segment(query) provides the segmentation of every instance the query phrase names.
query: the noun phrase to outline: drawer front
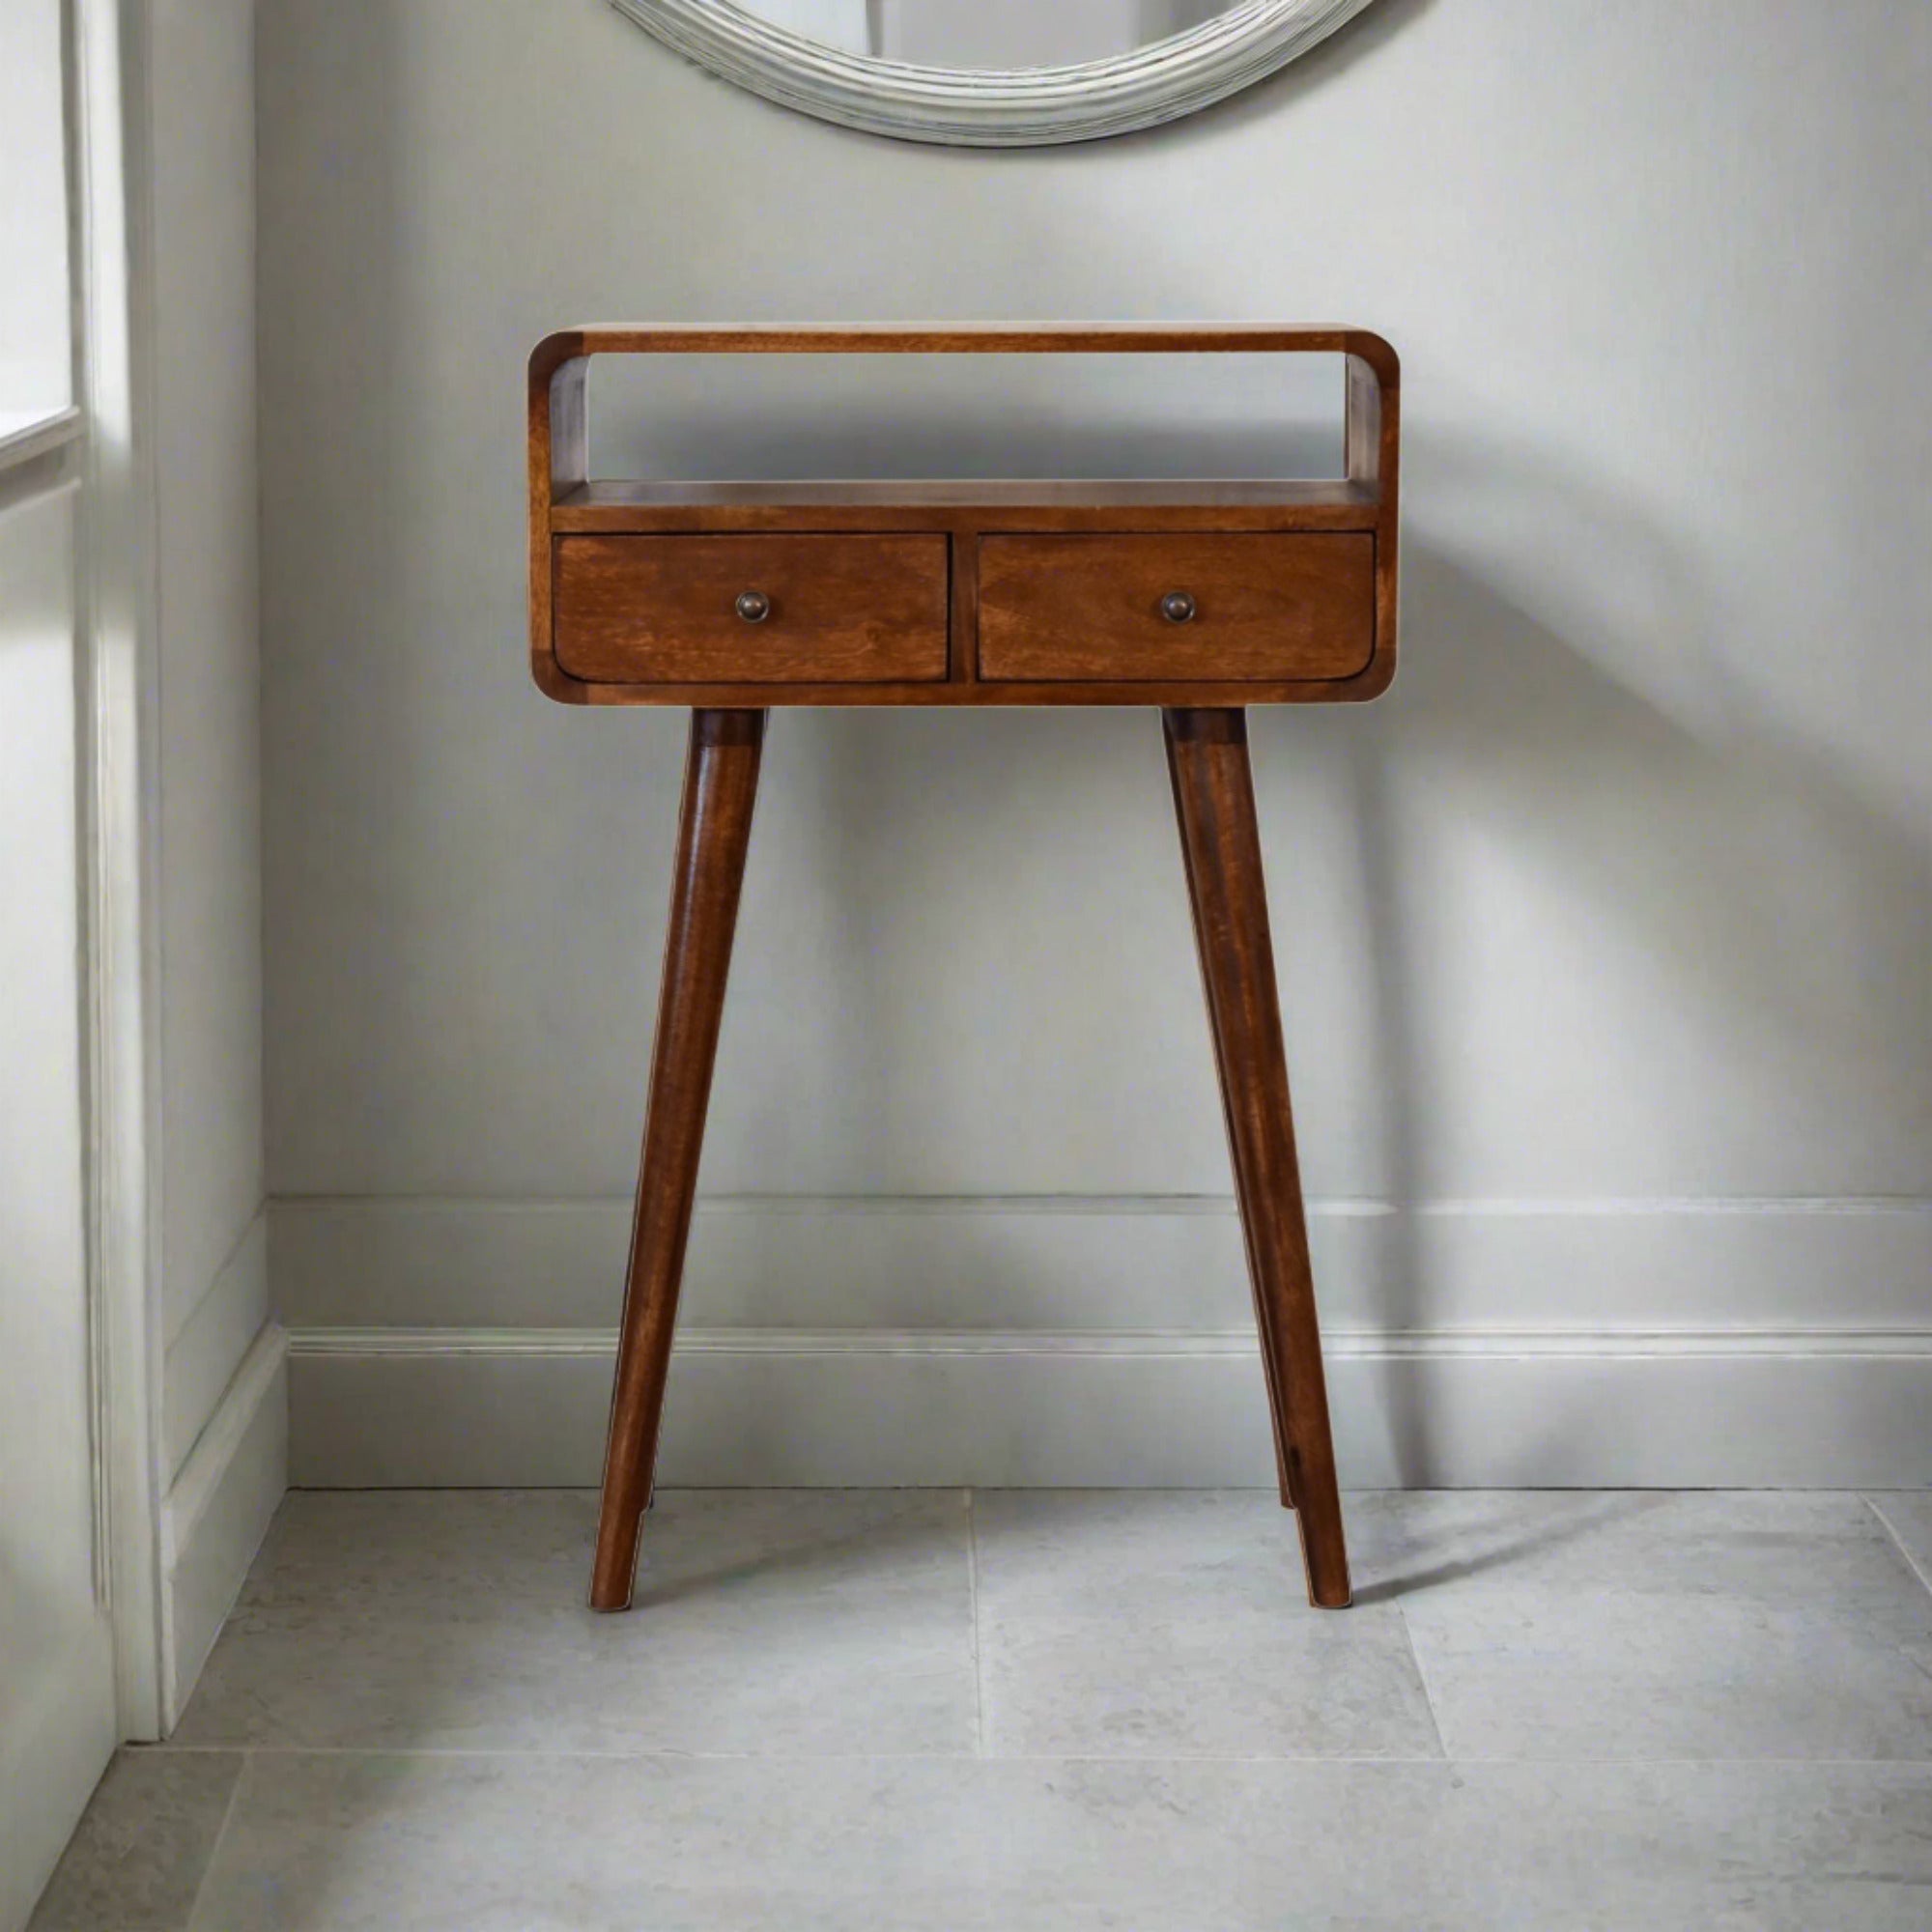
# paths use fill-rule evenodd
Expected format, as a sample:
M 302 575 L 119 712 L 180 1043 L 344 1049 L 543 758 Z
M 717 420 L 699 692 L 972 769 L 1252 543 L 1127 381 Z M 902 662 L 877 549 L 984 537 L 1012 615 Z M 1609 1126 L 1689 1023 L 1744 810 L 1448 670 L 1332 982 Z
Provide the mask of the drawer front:
M 1366 668 L 1375 647 L 1375 537 L 1354 532 L 1307 534 L 987 536 L 980 545 L 980 676 L 987 681 L 1330 680 L 1351 677 Z
M 943 680 L 948 670 L 949 539 L 943 534 L 908 535 L 630 535 L 560 537 L 554 544 L 554 653 L 561 669 L 583 681 L 616 683 L 868 682 Z

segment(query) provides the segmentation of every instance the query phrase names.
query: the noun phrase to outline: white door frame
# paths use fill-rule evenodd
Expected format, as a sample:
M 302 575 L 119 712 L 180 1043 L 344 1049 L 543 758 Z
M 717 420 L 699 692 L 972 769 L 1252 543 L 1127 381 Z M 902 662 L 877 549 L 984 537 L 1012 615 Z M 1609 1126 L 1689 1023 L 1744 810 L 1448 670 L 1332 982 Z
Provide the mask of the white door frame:
M 71 162 L 74 217 L 76 394 L 82 405 L 80 566 L 82 766 L 91 1335 L 93 1339 L 97 1569 L 113 1622 L 119 1728 L 128 1739 L 159 1738 L 165 1715 L 168 1603 L 161 1577 L 161 1327 L 155 1305 L 158 1269 L 158 1033 L 156 598 L 154 542 L 152 258 L 147 0 L 70 0 Z

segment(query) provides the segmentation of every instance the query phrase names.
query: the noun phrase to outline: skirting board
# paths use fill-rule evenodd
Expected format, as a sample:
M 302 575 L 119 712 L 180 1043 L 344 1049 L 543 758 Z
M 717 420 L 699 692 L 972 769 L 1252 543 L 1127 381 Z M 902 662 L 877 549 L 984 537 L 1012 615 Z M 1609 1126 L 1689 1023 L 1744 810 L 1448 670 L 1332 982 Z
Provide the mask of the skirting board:
M 1400 1205 L 1376 1200 L 1316 1199 L 1308 1205 L 1310 1242 L 1324 1325 L 1337 1332 L 1648 1331 L 1932 1331 L 1932 1203 L 1918 1200 L 1450 1200 Z M 697 1205 L 679 1321 L 693 1330 L 998 1330 L 1015 1334 L 1234 1332 L 1251 1320 L 1243 1244 L 1232 1199 L 1222 1197 L 708 1197 Z M 270 1199 L 269 1267 L 276 1316 L 292 1329 L 603 1329 L 616 1323 L 631 1211 L 629 1199 L 458 1199 L 401 1196 Z
M 1932 1204 L 1918 1200 L 1436 1201 L 1314 1200 L 1308 1211 L 1344 1472 L 1352 1485 L 1918 1484 L 1932 1476 Z M 738 1198 L 699 1202 L 668 1407 L 664 1480 L 681 1483 L 1266 1484 L 1272 1471 L 1238 1220 L 1228 1198 Z M 587 1483 L 598 1474 L 630 1208 L 627 1201 L 404 1198 L 273 1199 L 270 1266 L 276 1308 L 292 1332 L 293 1479 L 302 1485 Z
M 169 1479 L 179 1476 L 270 1316 L 266 1207 L 251 1219 L 202 1297 L 167 1346 L 162 1376 L 163 1453 Z
M 1932 1483 L 1932 1331 L 1679 1330 L 1331 1334 L 1327 1351 L 1338 1452 L 1347 1487 L 1734 1487 L 1917 1488 Z M 963 1334 L 741 1330 L 686 1333 L 672 1366 L 660 1478 L 668 1485 L 1260 1487 L 1273 1481 L 1265 1407 L 1253 1334 Z M 298 1487 L 592 1485 L 598 1478 L 615 1343 L 608 1330 L 300 1330 L 290 1335 L 291 1480 Z
M 186 1703 L 289 1483 L 289 1382 L 286 1333 L 273 1322 L 266 1323 L 245 1354 L 167 1495 L 162 1521 L 162 1551 L 167 1630 L 164 1662 L 162 1728 L 170 1730 Z

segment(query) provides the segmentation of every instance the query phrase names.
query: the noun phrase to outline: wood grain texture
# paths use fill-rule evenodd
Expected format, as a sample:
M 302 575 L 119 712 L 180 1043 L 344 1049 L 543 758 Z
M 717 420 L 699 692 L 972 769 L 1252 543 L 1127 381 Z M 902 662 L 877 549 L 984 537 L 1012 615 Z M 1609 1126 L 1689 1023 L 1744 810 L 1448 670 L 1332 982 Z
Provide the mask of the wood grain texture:
M 550 373 L 576 358 L 606 355 L 667 354 L 1233 354 L 1276 353 L 1343 355 L 1361 358 L 1387 385 L 1399 379 L 1399 359 L 1389 342 L 1374 331 L 1350 325 L 1212 324 L 1142 323 L 928 326 L 884 325 L 589 325 L 552 332 L 532 351 L 531 376 L 547 382 Z
M 947 675 L 949 539 L 943 535 L 757 535 L 570 536 L 555 542 L 554 612 L 556 661 L 569 675 L 592 682 L 689 682 L 725 675 L 748 681 L 833 683 L 938 680 Z M 768 598 L 769 615 L 748 623 L 733 607 L 745 591 Z
M 790 705 L 1179 705 L 1226 702 L 1228 679 L 1185 671 L 1123 677 L 1111 660 L 1096 675 L 988 676 L 979 653 L 980 545 L 1001 535 L 1358 533 L 1373 539 L 1372 650 L 1351 673 L 1252 674 L 1241 682 L 1243 703 L 1359 702 L 1379 696 L 1397 669 L 1400 368 L 1394 350 L 1374 332 L 1348 327 L 1156 326 L 943 327 L 589 327 L 560 331 L 538 345 L 529 362 L 530 646 L 534 681 L 554 699 L 576 704 L 678 704 L 709 709 Z M 1311 480 L 974 480 L 666 483 L 597 479 L 586 475 L 585 372 L 592 357 L 607 355 L 1280 354 L 1339 355 L 1347 363 L 1345 476 Z M 952 544 L 951 639 L 945 671 L 801 671 L 795 660 L 770 671 L 750 653 L 696 651 L 657 662 L 645 676 L 626 658 L 618 675 L 587 675 L 556 635 L 554 558 L 560 539 L 592 535 L 941 535 Z
M 551 515 L 554 531 L 614 531 L 691 527 L 789 528 L 799 509 L 835 516 L 840 527 L 927 527 L 942 520 L 1018 531 L 1122 527 L 1122 512 L 1152 514 L 1156 527 L 1221 527 L 1220 519 L 1232 512 L 1245 528 L 1375 529 L 1378 517 L 1374 488 L 1343 479 L 844 479 L 660 481 L 599 479 L 559 492 Z
M 590 683 L 573 678 L 554 666 L 538 675 L 542 690 L 556 701 L 596 707 L 640 705 L 719 708 L 957 706 L 971 708 L 1037 707 L 1162 707 L 1238 702 L 1250 705 L 1299 705 L 1365 702 L 1383 694 L 1395 672 L 1378 653 L 1362 674 L 1345 680 L 1257 680 L 1236 685 L 1195 677 L 1138 681 L 1119 678 L 1060 682 L 985 681 L 963 674 L 941 681 L 874 683 L 707 681 L 699 683 Z M 964 653 L 954 653 L 964 671 Z
M 1170 709 L 1163 716 L 1169 765 L 1250 1268 L 1285 1500 L 1297 1510 L 1310 1600 L 1317 1607 L 1345 1608 L 1351 1595 L 1307 1237 L 1244 716 L 1238 709 Z
M 590 1600 L 593 1609 L 627 1608 L 633 1590 L 640 1518 L 650 1503 L 665 1388 L 766 724 L 762 711 L 699 710 L 692 718 L 644 1135 L 630 1250 Z
M 979 673 L 984 681 L 1340 680 L 1362 672 L 1375 651 L 1374 537 L 1364 534 L 1137 535 L 990 535 L 980 545 Z M 1169 594 L 1184 594 L 1194 606 L 1194 615 L 1177 623 L 1163 614 L 1162 602 Z

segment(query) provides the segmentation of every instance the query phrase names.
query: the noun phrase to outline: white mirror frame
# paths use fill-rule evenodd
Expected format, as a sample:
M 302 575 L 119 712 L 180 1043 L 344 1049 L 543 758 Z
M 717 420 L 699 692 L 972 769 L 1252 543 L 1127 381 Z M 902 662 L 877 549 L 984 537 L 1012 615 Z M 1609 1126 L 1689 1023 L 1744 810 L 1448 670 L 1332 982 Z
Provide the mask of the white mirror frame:
M 778 27 L 724 0 L 611 0 L 617 9 L 675 50 L 728 80 L 785 106 L 853 128 L 895 138 L 965 146 L 1007 147 L 1076 142 L 1138 129 L 1180 117 L 1245 88 L 1311 48 L 1371 4 L 1371 0 L 1248 0 L 1199 27 L 1128 54 L 1081 64 L 1031 70 L 968 71 L 906 65 L 843 52 Z

